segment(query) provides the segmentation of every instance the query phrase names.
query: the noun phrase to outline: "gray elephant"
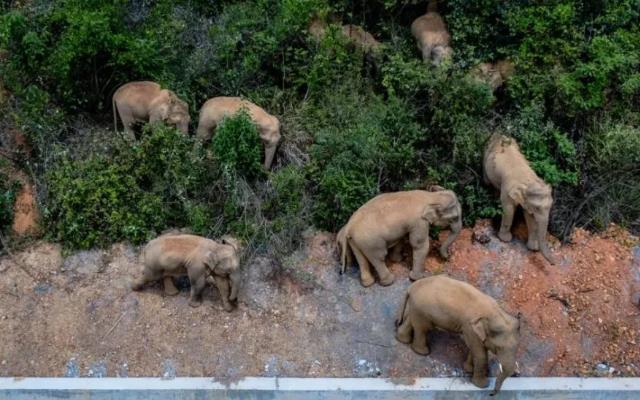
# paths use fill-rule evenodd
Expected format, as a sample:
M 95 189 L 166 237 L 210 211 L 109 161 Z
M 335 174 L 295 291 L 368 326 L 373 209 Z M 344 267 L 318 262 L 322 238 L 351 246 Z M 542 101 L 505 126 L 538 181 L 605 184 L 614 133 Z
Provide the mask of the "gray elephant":
M 135 139 L 133 128 L 137 122 L 147 122 L 151 123 L 162 121 L 174 126 L 184 134 L 188 134 L 188 129 L 190 121 L 190 117 L 187 103 L 178 98 L 173 92 L 167 89 L 162 89 L 160 85 L 155 82 L 145 81 L 127 83 L 118 88 L 112 98 L 112 103 L 114 118 L 114 128 L 117 132 L 117 114 L 121 119 L 126 133 L 131 139 Z
M 402 240 L 408 235 L 409 241 L 413 249 L 413 262 L 410 277 L 413 281 L 424 275 L 424 262 L 429 250 L 429 226 L 433 225 L 451 228 L 451 232 L 440 248 L 440 253 L 443 258 L 448 258 L 448 248 L 460 233 L 462 226 L 460 205 L 455 194 L 448 190 L 427 191 L 420 190 L 381 194 L 370 200 L 357 210 L 336 236 L 341 255 L 342 273 L 347 268 L 352 251 L 360 267 L 361 284 L 366 287 L 373 284 L 375 280 L 371 272 L 370 263 L 374 266 L 380 280 L 380 284 L 384 286 L 392 284 L 395 278 L 384 263 L 389 249 L 392 247 L 397 259 Z
M 231 302 L 237 300 L 237 295 L 240 283 L 240 257 L 241 245 L 239 241 L 231 237 L 223 237 L 220 242 L 194 235 L 184 234 L 167 234 L 150 241 L 143 250 L 144 269 L 141 277 L 132 284 L 132 290 L 141 290 L 146 283 L 164 278 L 165 294 L 174 295 L 178 293 L 171 278 L 187 274 L 191 283 L 190 306 L 195 307 L 200 306 L 202 292 L 207 282 L 214 282 L 219 291 L 225 311 L 231 311 L 233 307 Z
M 430 0 L 427 9 L 427 13 L 414 20 L 411 26 L 412 35 L 416 38 L 418 48 L 422 53 L 424 63 L 430 62 L 434 65 L 440 65 L 443 61 L 450 60 L 453 52 L 450 46 L 450 35 L 444 22 L 441 16 L 437 11 L 437 0 Z
M 516 207 L 523 206 L 528 231 L 528 238 L 527 247 L 535 251 L 540 250 L 544 256 L 551 264 L 555 263 L 550 251 L 546 238 L 550 211 L 553 203 L 552 188 L 536 175 L 521 152 L 516 141 L 512 138 L 495 133 L 490 139 L 484 155 L 484 177 L 485 181 L 500 190 L 500 199 L 503 210 L 502 220 L 498 237 L 507 243 L 512 240 L 511 228 Z
M 428 355 L 430 351 L 427 341 L 427 331 L 437 328 L 460 334 L 470 350 L 463 369 L 472 374 L 472 382 L 477 386 L 483 388 L 488 386 L 487 370 L 488 360 L 487 350 L 493 352 L 499 361 L 500 374 L 497 378 L 493 394 L 497 393 L 505 379 L 515 373 L 517 364 L 515 358 L 520 336 L 520 314 L 516 319 L 504 311 L 494 300 L 471 285 L 442 275 L 438 275 L 416 281 L 409 287 L 396 319 L 397 330 L 396 335 L 397 340 L 403 343 L 411 343 L 411 347 L 417 354 Z

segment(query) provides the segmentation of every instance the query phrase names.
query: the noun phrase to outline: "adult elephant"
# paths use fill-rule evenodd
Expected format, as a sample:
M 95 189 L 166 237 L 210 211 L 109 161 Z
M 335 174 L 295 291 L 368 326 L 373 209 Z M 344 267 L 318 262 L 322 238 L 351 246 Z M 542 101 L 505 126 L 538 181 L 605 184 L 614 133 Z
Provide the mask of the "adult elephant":
M 121 119 L 126 133 L 131 139 L 135 139 L 133 127 L 137 122 L 152 122 L 162 121 L 174 126 L 184 134 L 188 134 L 190 119 L 187 103 L 178 98 L 175 93 L 167 89 L 162 89 L 160 85 L 154 82 L 146 81 L 126 83 L 116 90 L 112 98 L 112 105 L 114 117 L 114 128 L 117 132 L 117 114 Z
M 211 137 L 213 132 L 225 116 L 233 115 L 242 109 L 246 109 L 254 122 L 257 126 L 265 149 L 265 156 L 264 165 L 265 169 L 269 169 L 273 161 L 278 144 L 281 139 L 280 128 L 280 122 L 275 116 L 268 114 L 265 110 L 251 102 L 244 100 L 239 97 L 216 97 L 208 100 L 204 103 L 200 111 L 199 120 L 199 124 L 197 130 L 197 138 L 203 141 L 208 141 Z
M 420 279 L 424 274 L 424 262 L 429 250 L 429 229 L 431 225 L 451 228 L 451 232 L 440 248 L 440 253 L 443 258 L 448 258 L 448 248 L 459 234 L 462 228 L 461 215 L 461 207 L 454 192 L 447 190 L 428 191 L 416 190 L 381 194 L 370 200 L 357 210 L 337 235 L 337 239 L 341 254 L 341 272 L 345 272 L 352 251 L 360 267 L 361 284 L 367 288 L 375 282 L 369 264 L 373 264 L 382 286 L 393 284 L 394 277 L 384 263 L 389 249 L 401 245 L 401 241 L 408 235 L 409 241 L 413 249 L 413 263 L 410 275 L 411 280 Z
M 487 371 L 487 351 L 494 353 L 499 361 L 500 374 L 497 378 L 493 394 L 499 391 L 504 380 L 516 371 L 516 352 L 520 337 L 520 314 L 516 319 L 503 310 L 494 299 L 467 283 L 453 279 L 443 275 L 438 275 L 417 281 L 408 288 L 404 301 L 398 312 L 396 339 L 403 343 L 410 343 L 413 350 L 419 354 L 426 355 L 431 352 L 427 342 L 427 331 L 438 328 L 457 333 L 461 333 L 464 341 L 470 350 L 464 366 L 464 371 L 473 373 L 472 382 L 477 386 L 483 388 L 488 386 Z
M 501 225 L 498 237 L 503 241 L 508 242 L 512 240 L 511 228 L 515 211 L 518 206 L 523 207 L 528 231 L 528 238 L 527 247 L 531 250 L 540 250 L 544 256 L 551 264 L 555 263 L 550 251 L 546 237 L 551 207 L 553 202 L 552 193 L 552 188 L 537 176 L 520 150 L 518 145 L 514 139 L 500 134 L 494 134 L 489 142 L 484 155 L 484 179 L 500 191 L 500 199 L 503 210 Z

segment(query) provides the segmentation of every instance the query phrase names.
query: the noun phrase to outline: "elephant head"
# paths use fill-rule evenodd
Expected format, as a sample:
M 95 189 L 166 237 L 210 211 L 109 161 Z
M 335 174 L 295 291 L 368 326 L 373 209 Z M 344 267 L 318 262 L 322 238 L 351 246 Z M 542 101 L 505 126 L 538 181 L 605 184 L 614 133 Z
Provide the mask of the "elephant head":
M 528 185 L 518 185 L 509 192 L 509 195 L 516 203 L 521 205 L 526 212 L 533 216 L 535 223 L 535 234 L 541 251 L 543 255 L 551 264 L 555 264 L 555 261 L 551 255 L 546 236 L 548 227 L 550 210 L 553 202 L 552 193 L 552 187 L 540 180 Z
M 477 319 L 471 323 L 471 328 L 487 349 L 491 350 L 496 355 L 500 372 L 496 379 L 495 387 L 491 395 L 495 395 L 500 389 L 505 379 L 513 375 L 516 371 L 517 364 L 515 359 L 520 336 L 520 314 L 515 318 L 500 310 L 498 313 L 489 317 L 483 317 Z
M 168 114 L 166 119 L 169 124 L 173 125 L 180 131 L 184 134 L 188 134 L 188 129 L 190 121 L 189 109 L 187 103 L 176 97 L 173 93 L 170 97 L 170 104 Z
M 436 202 L 427 205 L 422 216 L 432 224 L 442 227 L 450 227 L 451 231 L 448 237 L 442 244 L 440 250 L 440 255 L 447 260 L 449 247 L 461 232 L 462 228 L 461 211 L 461 207 L 454 192 L 447 190 L 442 190 L 442 188 L 434 185 L 430 190 L 435 190 L 439 195 Z

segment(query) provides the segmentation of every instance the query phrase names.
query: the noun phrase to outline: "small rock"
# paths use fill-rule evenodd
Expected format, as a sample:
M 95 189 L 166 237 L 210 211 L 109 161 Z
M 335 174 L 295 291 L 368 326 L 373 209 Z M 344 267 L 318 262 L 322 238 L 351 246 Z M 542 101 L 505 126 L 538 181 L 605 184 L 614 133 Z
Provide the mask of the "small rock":
M 482 231 L 474 231 L 472 235 L 472 242 L 476 243 L 476 242 L 484 245 L 488 243 L 492 240 L 491 239 L 487 233 Z

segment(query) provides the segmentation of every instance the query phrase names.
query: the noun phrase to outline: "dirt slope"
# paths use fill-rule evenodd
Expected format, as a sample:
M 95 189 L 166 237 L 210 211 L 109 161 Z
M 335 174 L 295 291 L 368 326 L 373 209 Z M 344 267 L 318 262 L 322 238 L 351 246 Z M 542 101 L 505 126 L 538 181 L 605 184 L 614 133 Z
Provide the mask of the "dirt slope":
M 382 376 L 386 377 L 459 376 L 466 347 L 457 336 L 441 332 L 432 333 L 432 355 L 421 357 L 394 340 L 394 315 L 409 282 L 407 264 L 390 265 L 398 280 L 390 287 L 361 288 L 355 267 L 345 276 L 338 275 L 332 234 L 318 233 L 308 235 L 305 250 L 291 256 L 283 268 L 261 258 L 245 267 L 246 283 L 242 289 L 239 309 L 230 314 L 223 311 L 215 290 L 207 288 L 204 305 L 196 309 L 188 307 L 186 282 L 177 297 L 164 297 L 159 284 L 136 294 L 127 290 L 130 280 L 140 269 L 136 248 L 120 243 L 105 251 L 79 252 L 63 259 L 58 246 L 41 242 L 15 255 L 19 265 L 5 256 L 0 262 L 0 376 L 214 376 L 231 379 L 247 376 Z M 452 258 L 446 263 L 437 257 L 436 242 L 425 266 L 432 273 L 445 272 L 474 284 L 498 299 L 510 313 L 521 311 L 525 321 L 519 359 L 522 376 L 572 376 L 607 375 L 640 376 L 640 307 L 640 248 L 635 238 L 615 227 L 598 236 L 578 230 L 569 246 L 553 245 L 559 265 L 549 266 L 539 254 L 528 252 L 520 239 L 508 244 L 500 243 L 485 220 L 472 229 L 465 229 L 452 248 Z

